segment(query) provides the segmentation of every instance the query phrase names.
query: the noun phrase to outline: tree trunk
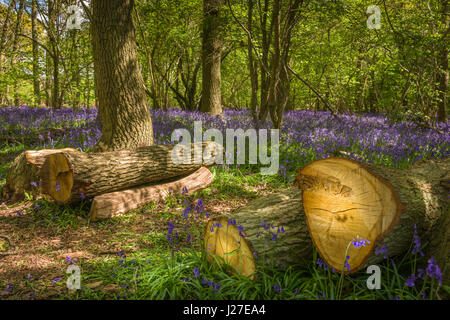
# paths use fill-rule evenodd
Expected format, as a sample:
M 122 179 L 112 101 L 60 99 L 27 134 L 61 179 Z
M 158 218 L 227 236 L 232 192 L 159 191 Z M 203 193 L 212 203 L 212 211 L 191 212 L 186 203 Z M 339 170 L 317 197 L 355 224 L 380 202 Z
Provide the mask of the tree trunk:
M 50 55 L 46 50 L 45 53 L 45 99 L 45 103 L 47 107 L 51 107 L 51 85 L 52 81 L 51 76 L 51 60 Z
M 76 152 L 76 149 L 67 148 L 65 149 L 59 149 L 53 150 L 47 149 L 35 151 L 33 150 L 26 151 L 20 154 L 13 162 L 6 176 L 6 183 L 2 191 L 3 199 L 11 201 L 13 203 L 24 199 L 24 191 L 37 195 L 38 193 L 38 188 L 31 185 L 34 182 L 37 186 L 39 182 L 39 172 L 45 160 L 45 156 L 59 152 L 68 151 Z
M 442 41 L 441 48 L 439 52 L 440 68 L 442 70 L 438 70 L 439 93 L 438 114 L 437 120 L 440 122 L 447 122 L 447 101 L 449 77 L 448 58 L 448 43 L 445 38 Z M 444 0 L 442 6 L 442 19 L 444 27 L 448 30 L 450 18 L 448 12 L 448 0 Z
M 32 54 L 33 62 L 32 66 L 33 76 L 33 84 L 34 104 L 39 106 L 41 102 L 40 95 L 39 72 L 39 49 L 37 41 L 38 41 L 37 20 L 37 0 L 32 0 L 32 13 L 31 17 L 32 27 Z
M 270 67 L 269 66 L 269 51 L 271 43 L 272 37 L 272 23 L 269 30 L 267 28 L 267 18 L 269 15 L 269 0 L 265 0 L 262 15 L 262 17 L 260 17 L 262 34 L 261 36 L 262 40 L 261 76 L 260 80 L 261 82 L 259 119 L 263 124 L 265 121 L 268 113 L 267 104 L 269 88 L 269 79 L 270 79 L 268 71 Z
M 136 187 L 128 190 L 118 191 L 97 196 L 93 199 L 90 211 L 89 216 L 92 221 L 118 216 L 132 210 L 153 202 L 157 202 L 165 200 L 170 195 L 177 195 L 183 193 L 183 188 L 187 188 L 189 193 L 205 188 L 212 183 L 213 179 L 212 173 L 206 167 L 202 167 L 191 174 L 184 177 L 176 177 L 167 182 L 163 183 L 159 182 L 153 185 Z
M 93 15 L 91 25 L 91 31 L 93 50 L 95 83 L 98 102 L 99 114 L 102 121 L 102 137 L 94 151 L 107 151 L 136 148 L 140 146 L 151 146 L 153 142 L 153 128 L 143 79 L 138 67 L 135 28 L 132 15 L 134 0 L 112 0 L 106 1 L 92 0 Z
M 449 282 L 450 223 L 448 194 L 450 174 L 450 160 L 431 160 L 419 162 L 407 169 L 399 169 L 370 165 L 367 170 L 357 162 L 341 159 L 332 158 L 314 162 L 300 170 L 295 183 L 303 188 L 303 197 L 298 190 L 290 189 L 280 194 L 274 194 L 254 201 L 234 213 L 218 218 L 211 219 L 206 227 L 204 245 L 208 253 L 224 258 L 224 253 L 230 253 L 239 248 L 238 254 L 228 256 L 228 262 L 244 275 L 251 276 L 256 267 L 255 260 L 281 268 L 310 263 L 313 243 L 328 265 L 340 272 L 344 264 L 347 245 L 358 235 L 370 241 L 368 246 L 356 248 L 351 246 L 348 252 L 350 268 L 346 273 L 354 272 L 366 265 L 377 264 L 383 260 L 383 254 L 375 254 L 375 248 L 385 246 L 390 257 L 399 257 L 407 253 L 413 243 L 414 223 L 423 242 L 431 240 L 425 253 L 427 257 L 434 256 L 440 267 L 444 276 L 444 284 Z M 370 191 L 376 184 L 380 195 L 384 192 L 378 202 L 372 202 L 377 195 Z M 388 222 L 385 217 L 392 216 L 392 210 L 395 214 L 390 228 L 381 222 Z M 383 203 L 385 207 L 367 212 L 371 200 L 373 207 Z M 398 205 L 397 199 L 402 207 L 401 215 L 395 216 L 398 211 L 389 205 Z M 334 233 L 337 237 L 324 246 L 325 238 L 331 238 Z M 238 226 L 242 226 L 245 238 L 239 236 Z M 228 219 L 236 219 L 236 225 L 228 225 Z M 222 227 L 214 227 L 214 232 L 210 229 L 216 223 L 221 223 Z M 269 225 L 268 231 L 261 225 L 262 221 Z M 375 225 L 369 233 L 367 225 Z M 398 196 L 387 197 L 389 192 Z M 253 252 L 256 252 L 257 260 L 253 259 Z M 326 215 L 321 219 L 313 216 Z M 312 172 L 310 168 L 321 167 Z M 358 206 L 357 210 L 351 206 Z
M 85 197 L 91 197 L 120 190 L 193 172 L 202 166 L 211 165 L 217 154 L 224 151 L 219 144 L 213 142 L 193 143 L 190 149 L 192 160 L 180 163 L 173 159 L 182 153 L 171 152 L 176 145 L 162 145 L 138 148 L 133 150 L 125 150 L 100 153 L 86 153 L 75 151 L 69 151 L 48 155 L 39 173 L 42 185 L 41 192 L 52 197 L 55 201 L 65 203 L 78 201 Z M 192 157 L 194 149 L 198 150 Z
M 3 22 L 2 28 L 2 32 L 0 38 L 0 57 L 3 52 L 7 39 L 7 34 L 9 23 L 11 16 L 12 9 L 14 8 L 16 4 L 16 0 L 11 0 L 9 3 L 6 14 L 6 16 Z
M 14 105 L 18 106 L 20 104 L 18 90 L 18 81 L 17 66 L 16 68 L 17 63 L 16 58 L 18 50 L 19 36 L 20 31 L 21 29 L 22 15 L 24 8 L 24 1 L 22 0 L 20 1 L 19 2 L 19 6 L 17 14 L 17 19 L 14 31 L 14 37 L 12 45 L 11 65 L 16 71 L 14 75 L 13 88 L 14 100 Z
M 210 113 L 212 115 L 218 115 L 222 114 L 221 92 L 221 70 L 220 72 L 221 60 L 222 42 L 220 16 L 220 8 L 223 4 L 223 0 L 204 0 L 203 8 L 204 10 L 204 15 L 202 39 L 202 60 L 203 64 L 202 75 L 202 86 L 201 111 Z
M 59 66 L 60 61 L 59 40 L 59 36 L 57 20 L 59 15 L 60 9 L 59 11 L 60 5 L 57 1 L 53 0 L 48 0 L 48 28 L 47 32 L 50 46 L 52 51 L 52 84 L 50 89 L 51 91 L 51 95 L 50 102 L 52 109 L 56 110 L 61 108 L 60 91 Z
M 251 38 L 253 21 L 253 0 L 248 0 L 248 17 L 247 28 L 249 33 L 247 40 L 248 64 L 249 69 L 251 84 L 251 92 L 250 109 L 256 126 L 258 126 L 257 108 L 258 90 L 258 75 L 257 64 L 254 59 L 253 48 L 251 42 Z

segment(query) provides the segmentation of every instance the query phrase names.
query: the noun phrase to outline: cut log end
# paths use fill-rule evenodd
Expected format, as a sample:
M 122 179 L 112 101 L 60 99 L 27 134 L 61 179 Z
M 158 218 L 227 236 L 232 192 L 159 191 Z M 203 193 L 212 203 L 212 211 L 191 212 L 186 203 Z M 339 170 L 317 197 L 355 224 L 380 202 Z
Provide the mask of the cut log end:
M 317 249 L 326 262 L 337 270 L 341 270 L 346 265 L 345 273 L 354 272 L 363 267 L 367 259 L 371 254 L 378 241 L 388 234 L 401 215 L 401 203 L 398 195 L 390 183 L 372 173 L 358 162 L 346 159 L 334 158 L 329 158 L 311 163 L 298 172 L 295 183 L 303 192 L 302 196 L 304 209 L 311 237 Z M 355 240 L 360 241 L 367 238 L 365 246 L 356 247 L 350 243 Z M 346 261 L 350 267 L 345 264 L 347 255 L 351 258 Z
M 206 229 L 204 239 L 204 245 L 207 255 L 207 260 L 210 262 L 214 262 L 216 257 L 219 263 L 227 265 L 230 271 L 254 279 L 255 276 L 256 266 L 253 255 L 253 251 L 248 241 L 240 235 L 240 232 L 236 226 L 232 224 L 228 224 L 227 218 L 209 219 Z
M 68 160 L 63 153 L 53 153 L 55 154 L 48 155 L 42 168 L 40 175 L 46 177 L 46 179 L 42 179 L 41 192 L 52 196 L 55 201 L 65 203 L 70 199 L 73 185 L 73 172 Z

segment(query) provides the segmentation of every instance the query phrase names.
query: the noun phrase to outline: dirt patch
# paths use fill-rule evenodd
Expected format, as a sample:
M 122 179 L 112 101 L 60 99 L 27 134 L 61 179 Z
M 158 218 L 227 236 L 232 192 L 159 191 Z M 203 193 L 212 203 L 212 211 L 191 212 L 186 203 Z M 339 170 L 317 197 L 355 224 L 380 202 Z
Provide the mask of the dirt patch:
M 104 259 L 109 255 L 115 255 L 124 248 L 130 253 L 142 250 L 154 250 L 155 244 L 145 238 L 149 233 L 163 233 L 167 231 L 168 221 L 172 221 L 175 225 L 180 226 L 184 224 L 182 213 L 184 206 L 179 203 L 170 209 L 166 203 L 159 203 L 151 209 L 145 208 L 138 209 L 127 215 L 126 219 L 116 219 L 95 223 L 89 223 L 85 217 L 77 216 L 75 227 L 70 226 L 61 231 L 59 226 L 51 223 L 38 223 L 45 218 L 38 208 L 34 207 L 32 202 L 25 202 L 15 207 L 0 205 L 0 240 L 7 243 L 4 250 L 0 252 L 0 299 L 51 299 L 68 292 L 64 285 L 58 285 L 58 281 L 65 281 L 66 277 L 65 271 L 69 263 L 73 260 L 77 263 L 92 262 Z M 237 208 L 245 205 L 250 199 L 234 196 L 227 196 L 226 200 L 215 198 L 214 193 L 203 201 L 203 209 L 212 217 L 229 213 Z M 114 292 L 118 290 L 117 285 L 103 284 L 94 281 L 90 284 L 93 288 L 102 287 L 102 290 Z M 34 291 L 25 284 L 33 280 Z M 260 193 L 265 188 L 256 188 L 252 190 Z M 206 223 L 207 219 L 204 215 L 199 223 Z

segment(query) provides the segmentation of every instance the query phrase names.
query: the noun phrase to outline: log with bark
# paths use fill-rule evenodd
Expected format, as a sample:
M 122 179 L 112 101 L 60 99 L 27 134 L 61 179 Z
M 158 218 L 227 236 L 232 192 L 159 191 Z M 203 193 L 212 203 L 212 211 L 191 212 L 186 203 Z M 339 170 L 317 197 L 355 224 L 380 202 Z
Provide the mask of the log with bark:
M 39 193 L 39 188 L 31 186 L 31 183 L 39 184 L 39 171 L 44 163 L 46 155 L 55 154 L 61 152 L 76 152 L 75 149 L 68 148 L 64 149 L 54 149 L 32 150 L 25 151 L 15 158 L 6 176 L 6 182 L 2 192 L 4 200 L 16 202 L 24 199 L 24 191 L 36 195 Z
M 211 184 L 213 180 L 213 175 L 207 168 L 203 167 L 184 177 L 177 177 L 169 181 L 163 183 L 160 181 L 156 184 L 141 186 L 127 190 L 113 192 L 99 195 L 94 198 L 90 209 L 89 216 L 92 221 L 118 216 L 132 210 L 150 203 L 164 200 L 170 195 L 182 194 L 184 187 L 190 193 L 205 188 Z
M 302 193 L 291 190 L 256 200 L 238 211 L 209 221 L 205 230 L 204 245 L 210 261 L 214 255 L 226 262 L 237 272 L 252 277 L 257 265 L 255 258 L 265 257 L 265 262 L 277 267 L 285 268 L 311 261 L 312 243 L 327 264 L 339 271 L 343 270 L 347 254 L 350 270 L 344 269 L 344 273 L 352 273 L 368 265 L 380 263 L 384 258 L 384 254 L 375 254 L 375 248 L 385 247 L 389 257 L 403 256 L 413 247 L 415 225 L 423 243 L 429 242 L 427 249 L 420 248 L 428 258 L 433 255 L 441 269 L 444 283 L 449 283 L 450 249 L 449 187 L 450 175 L 450 159 L 421 161 L 406 169 L 399 169 L 370 164 L 363 165 L 355 161 L 338 158 L 328 158 L 311 163 L 299 171 L 294 184 L 302 189 Z M 364 238 L 371 242 L 362 247 L 356 247 L 350 243 L 356 239 L 360 241 Z M 278 226 L 283 227 L 284 232 L 278 232 Z M 229 224 L 234 218 L 237 225 Z M 267 242 L 260 234 L 266 234 Z M 239 226 L 243 227 L 241 237 Z
M 231 270 L 252 278 L 256 270 L 257 262 L 268 263 L 276 267 L 284 268 L 308 263 L 312 252 L 312 243 L 307 229 L 306 222 L 301 204 L 301 192 L 295 187 L 284 191 L 254 200 L 247 205 L 232 213 L 216 218 L 211 218 L 208 222 L 205 230 L 204 247 L 207 253 L 207 258 L 211 263 L 215 257 L 228 264 Z
M 98 195 L 121 190 L 194 172 L 202 166 L 212 165 L 219 153 L 223 153 L 223 147 L 219 144 L 210 141 L 201 143 L 195 143 L 186 149 L 182 149 L 182 145 L 164 145 L 141 147 L 134 150 L 126 150 L 98 153 L 86 153 L 75 151 L 66 151 L 48 155 L 39 173 L 41 180 L 41 192 L 50 196 L 56 201 L 60 203 L 76 202 L 85 197 L 91 198 Z M 188 155 L 190 151 L 192 161 L 184 161 L 184 155 Z M 172 157 L 176 155 L 176 160 Z

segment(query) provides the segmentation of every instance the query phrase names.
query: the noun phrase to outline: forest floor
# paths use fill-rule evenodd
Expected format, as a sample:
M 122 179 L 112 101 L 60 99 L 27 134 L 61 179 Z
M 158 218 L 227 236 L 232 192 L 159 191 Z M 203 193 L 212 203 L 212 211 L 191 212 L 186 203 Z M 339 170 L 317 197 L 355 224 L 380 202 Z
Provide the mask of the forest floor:
M 7 290 L 0 291 L 0 298 L 17 299 L 47 299 L 60 298 L 70 293 L 66 287 L 66 270 L 72 259 L 76 259 L 76 263 L 83 266 L 83 275 L 102 263 L 110 264 L 120 259 L 119 252 L 125 252 L 130 255 L 152 258 L 156 251 L 166 251 L 168 247 L 166 237 L 168 221 L 176 225 L 182 225 L 182 198 L 173 198 L 165 203 L 153 204 L 131 211 L 125 215 L 100 222 L 91 223 L 87 217 L 89 205 L 85 202 L 81 204 L 61 206 L 38 199 L 10 205 L 4 203 L 0 204 L 0 279 L 8 279 Z M 235 185 L 222 184 L 220 192 L 214 185 L 196 193 L 194 198 L 203 198 L 203 209 L 213 216 L 218 216 L 232 211 L 244 205 L 252 199 L 281 190 L 284 186 L 269 186 L 263 182 L 254 186 L 237 180 Z M 83 285 L 87 288 L 100 290 L 105 298 L 113 298 L 118 293 L 124 291 L 121 286 L 105 281 L 93 281 Z M 208 218 L 204 217 L 197 226 L 200 230 L 205 227 Z
M 383 116 L 344 116 L 336 118 L 327 113 L 297 111 L 287 114 L 280 134 L 280 170 L 276 175 L 262 176 L 255 165 L 217 166 L 210 168 L 215 177 L 211 186 L 195 193 L 177 197 L 169 197 L 164 203 L 150 204 L 121 216 L 97 222 L 89 222 L 88 215 L 90 204 L 88 199 L 73 205 L 60 205 L 40 199 L 29 199 L 17 204 L 0 203 L 0 299 L 250 299 L 365 299 L 369 300 L 404 299 L 436 299 L 450 294 L 450 286 L 438 286 L 435 279 L 418 280 L 411 285 L 410 276 L 426 266 L 429 258 L 408 252 L 404 257 L 387 257 L 380 266 L 383 272 L 382 290 L 369 290 L 366 285 L 367 275 L 364 270 L 343 278 L 342 294 L 338 289 L 341 274 L 328 269 L 315 251 L 311 257 L 310 269 L 281 271 L 263 266 L 258 267 L 257 281 L 229 274 L 222 269 L 205 261 L 201 241 L 208 216 L 215 217 L 243 206 L 250 201 L 289 187 L 298 169 L 315 159 L 347 153 L 351 159 L 395 167 L 406 167 L 417 160 L 448 157 L 450 152 L 449 124 L 440 124 L 441 134 L 405 123 L 392 124 Z M 96 109 L 64 109 L 54 112 L 45 108 L 10 107 L 0 109 L 0 189 L 4 184 L 7 171 L 15 157 L 25 150 L 71 147 L 86 151 L 95 144 L 101 133 L 96 119 Z M 169 143 L 172 130 L 184 126 L 191 130 L 195 120 L 207 120 L 211 126 L 223 130 L 229 127 L 247 129 L 251 125 L 247 113 L 239 111 L 226 111 L 223 118 L 208 119 L 205 115 L 175 110 L 165 112 L 157 110 L 152 112 L 156 144 Z M 72 276 L 66 272 L 71 265 L 79 266 L 81 274 L 81 290 L 67 290 L 67 282 Z M 169 222 L 174 225 L 179 237 L 175 245 L 167 239 Z M 187 207 L 192 211 L 200 206 L 198 219 L 183 220 Z

